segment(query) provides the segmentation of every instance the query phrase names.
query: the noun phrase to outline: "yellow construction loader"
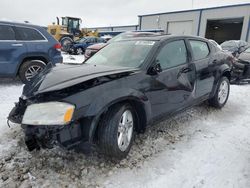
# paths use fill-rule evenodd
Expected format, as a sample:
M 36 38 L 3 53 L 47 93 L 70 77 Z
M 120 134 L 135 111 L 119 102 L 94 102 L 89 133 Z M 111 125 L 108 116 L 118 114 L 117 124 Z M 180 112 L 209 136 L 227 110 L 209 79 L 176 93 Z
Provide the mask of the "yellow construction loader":
M 88 29 L 84 28 L 80 29 L 80 23 L 81 25 L 82 21 L 80 18 L 68 17 L 62 17 L 61 20 L 61 25 L 58 16 L 57 19 L 57 24 L 53 23 L 52 25 L 48 25 L 48 31 L 52 36 L 53 34 L 54 38 L 58 40 L 61 44 L 63 52 L 64 51 L 68 51 L 68 49 L 73 42 L 74 41 L 80 38 L 87 36 L 98 36 L 98 32 L 96 31 L 89 31 Z

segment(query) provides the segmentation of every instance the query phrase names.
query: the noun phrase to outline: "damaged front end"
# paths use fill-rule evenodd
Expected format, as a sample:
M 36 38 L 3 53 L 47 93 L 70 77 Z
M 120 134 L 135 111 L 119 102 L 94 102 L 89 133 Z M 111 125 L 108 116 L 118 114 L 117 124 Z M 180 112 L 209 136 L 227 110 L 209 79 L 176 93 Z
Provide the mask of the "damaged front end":
M 8 120 L 15 123 L 20 124 L 24 131 L 25 135 L 25 142 L 29 150 L 44 148 L 52 148 L 54 144 L 61 146 L 67 149 L 73 148 L 83 142 L 89 141 L 90 134 L 89 133 L 93 117 L 85 117 L 85 113 L 87 110 L 89 105 L 98 97 L 98 92 L 88 91 L 92 89 L 114 80 L 116 80 L 134 73 L 133 70 L 121 69 L 110 70 L 106 67 L 94 66 L 87 65 L 88 69 L 84 68 L 84 66 L 77 66 L 73 67 L 69 66 L 61 66 L 50 70 L 36 78 L 30 85 L 24 85 L 23 94 L 19 99 L 19 101 L 12 110 L 9 115 Z M 92 94 L 96 92 L 96 96 Z
M 66 126 L 40 126 L 38 127 L 30 125 L 22 125 L 23 130 L 24 128 L 25 138 L 25 142 L 27 147 L 29 151 L 31 151 L 35 149 L 39 150 L 41 148 L 47 148 L 51 149 L 54 145 L 58 145 L 67 149 L 70 149 L 77 145 L 81 143 L 81 137 L 80 132 L 81 134 L 80 125 L 78 124 L 72 124 L 74 125 Z
M 20 98 L 18 103 L 15 104 L 15 106 L 10 113 L 8 117 L 8 120 L 15 123 L 20 124 L 25 134 L 25 142 L 27 147 L 30 152 L 35 149 L 46 148 L 52 148 L 54 145 L 58 145 L 67 149 L 70 149 L 77 145 L 83 141 L 82 130 L 81 131 L 80 121 L 71 121 L 73 113 L 69 114 L 69 110 L 65 114 L 63 118 L 65 122 L 60 122 L 60 120 L 54 120 L 56 113 L 52 112 L 53 108 L 46 113 L 46 109 L 39 104 L 52 104 L 48 106 L 50 109 L 53 104 L 54 106 L 53 102 L 45 103 L 34 103 L 34 101 L 26 100 Z M 35 105 L 39 106 L 39 112 L 29 108 Z M 41 116 L 40 121 L 38 116 Z M 48 119 L 52 119 L 52 121 Z

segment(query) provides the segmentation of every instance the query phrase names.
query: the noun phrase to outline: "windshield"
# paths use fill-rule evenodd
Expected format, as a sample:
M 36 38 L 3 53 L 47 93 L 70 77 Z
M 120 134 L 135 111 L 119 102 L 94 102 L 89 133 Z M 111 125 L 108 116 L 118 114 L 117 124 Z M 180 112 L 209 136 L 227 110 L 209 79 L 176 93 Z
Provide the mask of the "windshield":
M 122 33 L 120 34 L 119 34 L 114 37 L 107 42 L 110 43 L 111 43 L 119 41 L 126 38 L 127 33 Z
M 104 65 L 109 66 L 135 67 L 133 68 L 139 67 L 143 63 L 147 56 L 149 52 L 152 48 L 155 43 L 154 41 L 121 41 L 123 42 L 118 42 L 112 43 L 107 46 L 98 52 L 92 57 L 88 60 L 87 59 L 86 64 Z

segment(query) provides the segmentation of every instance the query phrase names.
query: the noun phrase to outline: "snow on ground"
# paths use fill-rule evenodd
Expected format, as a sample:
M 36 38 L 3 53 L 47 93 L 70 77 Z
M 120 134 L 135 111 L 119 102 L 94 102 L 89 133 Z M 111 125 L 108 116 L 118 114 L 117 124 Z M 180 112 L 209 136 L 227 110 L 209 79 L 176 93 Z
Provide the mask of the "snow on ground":
M 82 64 L 85 60 L 85 56 L 83 55 L 70 55 L 66 53 L 62 53 L 63 59 L 63 63 L 68 64 Z
M 179 187 L 193 187 L 197 188 L 204 187 L 222 188 L 239 187 L 250 187 L 250 113 L 249 108 L 250 102 L 249 85 L 239 86 L 232 86 L 231 93 L 228 103 L 222 110 L 216 110 L 204 104 L 190 109 L 159 124 L 147 129 L 146 133 L 137 136 L 134 144 L 128 157 L 120 162 L 113 162 L 98 154 L 95 149 L 90 153 L 77 153 L 73 151 L 66 151 L 59 148 L 55 148 L 51 150 L 44 150 L 28 152 L 25 146 L 22 132 L 19 125 L 12 125 L 10 129 L 7 127 L 6 118 L 14 103 L 21 94 L 22 85 L 14 81 L 5 80 L 0 82 L 0 105 L 1 109 L 0 114 L 0 187 L 86 187 L 132 187 L 139 187 L 168 187 L 172 188 Z

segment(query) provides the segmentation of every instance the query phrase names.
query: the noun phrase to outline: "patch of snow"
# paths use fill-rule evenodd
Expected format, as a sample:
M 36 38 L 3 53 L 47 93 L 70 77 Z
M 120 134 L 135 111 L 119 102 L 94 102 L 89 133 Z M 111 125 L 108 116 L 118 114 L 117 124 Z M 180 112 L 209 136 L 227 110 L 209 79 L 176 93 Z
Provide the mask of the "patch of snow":
M 154 157 L 149 161 L 142 168 L 134 170 L 127 170 L 121 169 L 117 174 L 106 181 L 106 187 L 125 187 L 123 188 L 131 187 L 135 188 L 144 187 L 156 188 L 161 187 L 212 187 L 216 188 L 243 187 L 250 187 L 250 106 L 250 100 L 249 86 L 233 86 L 230 98 L 227 105 L 221 110 L 215 110 L 207 114 L 202 114 L 194 120 L 190 122 L 185 122 L 183 125 L 189 127 L 189 134 L 185 134 L 181 141 L 170 147 L 166 147 L 165 151 Z
M 82 64 L 85 60 L 85 56 L 83 55 L 72 55 L 64 53 L 62 53 L 63 59 L 63 63 L 68 64 Z

